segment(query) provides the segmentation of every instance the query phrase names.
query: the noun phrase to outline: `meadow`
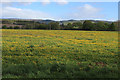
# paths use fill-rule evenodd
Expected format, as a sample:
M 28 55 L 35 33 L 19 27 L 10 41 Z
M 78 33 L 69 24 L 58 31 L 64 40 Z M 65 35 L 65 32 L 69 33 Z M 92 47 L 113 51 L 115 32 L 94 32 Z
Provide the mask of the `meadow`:
M 119 73 L 117 63 L 118 65 L 118 32 L 116 31 L 86 31 L 62 30 L 11 30 L 6 29 L 8 30 L 3 29 L 2 32 L 2 72 L 3 78 L 117 78 Z

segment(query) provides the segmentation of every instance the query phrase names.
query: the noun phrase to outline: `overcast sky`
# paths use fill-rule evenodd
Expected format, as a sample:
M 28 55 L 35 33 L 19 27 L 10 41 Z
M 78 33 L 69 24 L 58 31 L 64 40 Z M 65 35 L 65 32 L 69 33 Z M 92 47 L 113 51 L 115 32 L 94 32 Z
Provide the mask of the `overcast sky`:
M 47 2 L 2 2 L 2 6 L 0 10 L 0 15 L 2 12 L 2 17 L 5 18 L 16 18 L 33 19 L 44 19 L 61 20 L 66 20 L 71 19 L 82 20 L 80 19 L 85 20 L 85 19 L 102 20 L 118 20 L 118 2 L 68 2 L 64 0 L 61 2 L 51 2 L 48 0 L 43 0 Z

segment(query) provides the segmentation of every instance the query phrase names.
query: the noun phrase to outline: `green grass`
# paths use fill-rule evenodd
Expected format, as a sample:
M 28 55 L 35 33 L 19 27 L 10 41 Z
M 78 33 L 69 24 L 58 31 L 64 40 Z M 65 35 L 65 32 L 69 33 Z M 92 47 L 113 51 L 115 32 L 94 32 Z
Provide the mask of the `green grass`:
M 60 30 L 2 30 L 2 54 L 3 74 L 2 72 L 3 78 L 117 78 L 119 73 L 117 65 L 118 63 L 118 33 L 113 31 L 114 32 L 106 31 L 80 31 Z

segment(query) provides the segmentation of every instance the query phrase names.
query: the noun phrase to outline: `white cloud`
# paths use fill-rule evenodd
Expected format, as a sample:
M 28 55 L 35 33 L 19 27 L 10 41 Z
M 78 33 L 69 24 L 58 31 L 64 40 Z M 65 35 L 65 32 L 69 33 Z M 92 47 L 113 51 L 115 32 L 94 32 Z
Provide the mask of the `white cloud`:
M 119 0 L 56 0 L 57 1 L 60 2 L 66 1 L 69 2 L 119 2 Z M 42 2 L 44 0 L 1 0 L 1 2 Z M 55 1 L 55 0 L 50 0 L 50 2 L 55 2 Z
M 62 3 L 62 5 L 67 4 L 68 4 L 68 1 L 66 0 L 2 0 L 0 1 L 4 4 L 3 5 L 7 6 L 11 6 L 12 4 L 12 2 L 18 2 L 22 5 L 29 5 L 34 2 L 40 2 L 44 5 L 50 4 L 51 2 L 55 2 L 61 5 Z
M 41 0 L 41 3 L 44 5 L 50 4 L 50 0 Z
M 39 0 L 1 0 L 1 2 L 37 2 Z
M 32 4 L 32 2 L 19 2 L 20 5 L 26 5 L 24 6 Z
M 88 13 L 91 14 L 95 13 L 99 11 L 99 9 L 92 6 L 88 4 L 86 4 L 82 7 L 80 7 L 78 8 L 84 12 L 88 12 L 86 13 L 90 12 Z
M 52 17 L 48 14 L 43 12 L 31 10 L 32 9 L 23 9 L 11 7 L 6 7 L 2 8 L 2 12 L 1 10 L 2 13 L 2 17 L 5 18 L 18 18 L 31 19 L 52 19 Z
M 5 6 L 12 6 L 12 3 L 17 2 L 19 3 L 17 4 L 24 5 L 29 5 L 33 3 L 31 2 L 37 2 L 37 0 L 1 0 L 2 4 Z
M 22 18 L 31 19 L 29 18 L 34 19 L 52 19 L 56 20 L 75 19 L 79 19 L 77 20 L 84 19 L 104 19 L 105 17 L 106 16 L 100 13 L 101 9 L 100 9 L 88 4 L 85 4 L 85 5 L 77 7 L 74 7 L 74 8 L 70 10 L 66 10 L 67 12 L 68 13 L 61 12 L 61 14 L 57 15 L 56 16 L 51 14 L 51 15 L 47 13 L 41 11 L 37 11 L 30 9 L 26 9 L 16 8 L 8 6 L 2 7 L 2 11 L 0 8 L 0 16 L 2 12 L 2 17 L 13 18 Z
M 2 2 L 1 5 L 2 3 L 2 7 L 7 6 L 12 6 L 12 3 L 10 2 Z
M 66 0 L 53 0 L 53 2 L 56 2 L 61 5 L 68 4 L 68 1 Z
M 99 14 L 100 10 L 99 8 L 96 8 L 88 4 L 83 5 L 85 6 L 81 6 L 71 10 L 71 12 L 67 13 L 66 16 L 67 18 L 76 19 L 89 19 L 102 18 L 105 16 L 101 14 Z
M 32 4 L 32 2 L 17 2 L 16 4 L 19 6 L 24 6 Z M 14 2 L 2 2 L 2 6 L 4 7 L 8 7 L 9 6 L 10 7 L 11 5 L 12 7 Z

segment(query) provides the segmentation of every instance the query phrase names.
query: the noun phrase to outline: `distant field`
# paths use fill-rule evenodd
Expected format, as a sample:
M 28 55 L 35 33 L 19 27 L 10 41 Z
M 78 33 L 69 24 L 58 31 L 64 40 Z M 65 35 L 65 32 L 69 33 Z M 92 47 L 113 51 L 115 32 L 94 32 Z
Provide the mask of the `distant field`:
M 117 67 L 118 61 L 118 33 L 114 31 L 80 31 L 60 30 L 2 30 L 2 56 L 3 60 L 2 61 L 3 71 L 2 76 L 3 74 L 3 78 L 25 78 L 23 77 L 32 78 L 116 78 L 119 76 L 117 75 L 119 72 Z

